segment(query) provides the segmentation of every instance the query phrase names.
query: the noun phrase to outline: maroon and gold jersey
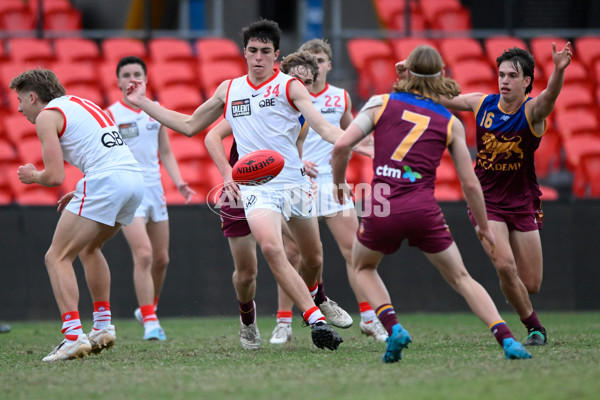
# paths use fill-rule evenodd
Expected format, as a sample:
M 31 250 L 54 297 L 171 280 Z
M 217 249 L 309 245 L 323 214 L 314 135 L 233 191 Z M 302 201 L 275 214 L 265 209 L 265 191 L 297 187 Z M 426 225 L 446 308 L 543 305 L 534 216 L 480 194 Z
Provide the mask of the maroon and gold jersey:
M 405 210 L 420 209 L 434 201 L 434 184 L 436 177 L 436 170 L 449 141 L 452 127 L 455 117 L 446 108 L 430 99 L 406 92 L 399 92 L 383 96 L 382 110 L 375 121 L 374 140 L 375 155 L 373 162 L 372 200 L 374 206 L 381 202 L 377 199 L 386 198 L 391 204 L 391 213 L 397 213 Z
M 478 108 L 475 112 L 477 139 L 477 153 L 475 171 L 481 183 L 487 205 L 502 209 L 529 206 L 541 195 L 537 181 L 534 164 L 534 152 L 538 147 L 542 136 L 535 133 L 526 115 L 526 104 L 532 98 L 528 98 L 517 110 L 511 113 L 504 112 L 499 104 L 500 94 L 484 96 Z

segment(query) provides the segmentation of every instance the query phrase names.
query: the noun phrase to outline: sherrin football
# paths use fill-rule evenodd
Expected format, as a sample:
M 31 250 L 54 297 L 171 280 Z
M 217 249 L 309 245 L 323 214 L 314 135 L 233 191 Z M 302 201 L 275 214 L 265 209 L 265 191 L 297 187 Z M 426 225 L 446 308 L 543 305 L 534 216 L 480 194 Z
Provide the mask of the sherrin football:
M 285 162 L 284 157 L 279 153 L 273 150 L 259 150 L 247 154 L 238 160 L 233 167 L 232 173 L 232 177 L 236 183 L 246 185 L 261 185 L 270 181 L 276 177 L 280 173 L 284 166 Z

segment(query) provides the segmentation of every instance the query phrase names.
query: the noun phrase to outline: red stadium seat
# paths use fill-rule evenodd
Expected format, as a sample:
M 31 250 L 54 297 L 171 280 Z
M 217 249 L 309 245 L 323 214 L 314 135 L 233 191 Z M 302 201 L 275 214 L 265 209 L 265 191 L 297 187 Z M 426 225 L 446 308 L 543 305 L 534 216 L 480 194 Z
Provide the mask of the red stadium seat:
M 394 84 L 398 78 L 395 67 L 395 60 L 392 58 L 377 58 L 372 60 L 367 60 L 365 67 L 366 73 L 368 74 L 369 80 L 372 83 L 370 95 L 391 92 Z
M 177 136 L 170 137 L 170 142 L 172 150 L 176 158 L 180 162 L 194 163 L 200 166 L 207 160 L 207 150 L 201 138 L 195 137 L 190 138 L 182 135 Z
M 240 63 L 240 65 L 244 66 L 245 62 L 240 48 L 236 42 L 227 38 L 201 38 L 196 41 L 194 45 L 196 52 L 197 58 L 199 62 L 228 61 L 234 61 Z
M 476 121 L 473 113 L 469 111 L 462 111 L 460 112 L 456 112 L 457 117 L 459 118 L 463 125 L 465 130 L 466 140 L 467 145 L 473 149 L 476 145 Z M 465 93 L 475 92 L 477 91 L 465 91 Z
M 16 147 L 19 158 L 22 163 L 33 163 L 38 169 L 42 169 L 44 164 L 43 163 L 41 143 L 38 138 L 28 137 L 20 140 Z
M 44 1 L 36 0 L 29 0 L 28 3 L 30 9 L 36 16 L 39 11 L 40 2 L 43 6 L 43 12 L 65 11 L 74 9 L 70 1 L 68 0 L 42 0 Z
M 491 37 L 484 40 L 484 48 L 486 52 L 486 55 L 489 61 L 493 66 L 497 65 L 496 59 L 506 50 L 516 47 L 528 50 L 527 44 L 521 39 L 515 37 L 507 36 L 497 36 L 495 37 Z
M 598 116 L 596 112 L 584 109 L 572 109 L 574 110 L 558 111 L 554 115 L 554 121 L 555 119 L 557 129 L 563 139 L 584 134 L 598 130 L 600 126 Z
M 574 52 L 575 56 L 579 59 L 590 69 L 592 69 L 595 62 L 600 60 L 600 36 L 582 36 L 574 40 Z
M 452 159 L 448 151 L 446 150 L 436 171 L 435 192 L 436 198 L 441 201 L 454 201 L 463 199 L 461 184 L 459 179 Z
M 56 75 L 67 91 L 67 93 L 70 93 L 70 87 L 77 85 L 84 85 L 93 87 L 97 87 L 98 83 L 98 78 L 97 73 L 94 69 L 89 68 L 89 64 L 72 62 L 56 62 L 52 68 Z
M 44 20 L 44 29 L 50 31 L 80 31 L 82 28 L 82 14 L 79 10 L 73 9 L 63 10 L 45 11 L 43 16 Z
M 573 59 L 565 71 L 564 76 L 564 82 L 563 86 L 566 87 L 574 84 L 580 86 L 585 86 L 588 90 L 592 91 L 594 87 L 593 76 L 589 74 L 587 68 L 579 61 Z M 549 63 L 541 66 L 544 71 L 544 74 L 547 80 L 551 75 L 554 70 L 554 62 Z
M 14 194 L 11 185 L 9 175 L 15 175 L 19 164 L 15 163 L 4 163 L 0 162 L 0 205 L 6 205 L 11 204 L 14 200 Z
M 438 13 L 434 20 L 429 22 L 433 30 L 446 31 L 444 32 L 463 31 L 471 31 L 471 16 L 469 11 L 463 7 L 459 9 L 454 9 L 442 11 Z
M 460 10 L 464 8 L 459 0 L 420 0 L 419 3 L 421 9 L 427 20 L 431 23 L 438 17 L 438 15 L 444 12 L 455 10 Z
M 150 57 L 153 62 L 185 62 L 192 65 L 195 63 L 196 59 L 192 51 L 192 48 L 189 42 L 185 40 L 176 38 L 154 38 L 149 41 L 148 45 Z
M 446 38 L 444 39 L 440 39 L 439 46 L 440 53 L 445 63 L 450 67 L 455 65 L 460 62 L 468 60 L 486 60 L 482 46 L 476 39 L 470 38 Z
M 547 36 L 543 37 L 539 37 L 533 38 L 529 41 L 531 52 L 534 57 L 536 65 L 544 65 L 552 62 L 552 42 L 556 43 L 557 51 L 561 51 L 567 42 L 567 40 L 563 38 L 559 37 L 554 37 Z
M 554 130 L 548 129 L 543 136 L 539 146 L 535 152 L 534 162 L 537 176 L 543 178 L 547 177 L 552 173 L 557 172 L 561 166 L 561 136 Z
M 26 63 L 38 65 L 44 67 L 48 67 L 57 60 L 50 41 L 46 39 L 24 38 L 13 38 L 9 40 L 9 55 L 11 62 L 26 64 Z
M 404 1 L 400 0 L 375 0 L 375 6 L 378 17 L 384 27 L 388 30 L 406 32 L 406 7 L 407 1 L 410 8 L 410 32 L 414 31 L 421 32 L 427 29 L 427 25 L 425 18 L 420 9 L 417 2 L 408 0 Z
M 391 43 L 394 54 L 396 61 L 405 60 L 409 55 L 417 46 L 422 45 L 427 45 L 438 48 L 437 47 L 435 42 L 429 39 L 423 38 L 399 38 L 397 39 L 392 39 Z
M 572 172 L 576 171 L 581 159 L 588 154 L 595 154 L 600 153 L 600 137 L 589 135 L 577 135 L 579 136 L 570 137 L 563 139 L 563 147 L 565 154 L 565 166 Z
M 101 54 L 98 45 L 92 40 L 84 38 L 56 38 L 54 41 L 54 48 L 57 59 L 62 62 L 83 62 L 95 67 L 101 59 Z
M 466 60 L 454 65 L 451 70 L 451 77 L 457 81 L 462 86 L 472 86 L 479 83 L 492 84 L 496 84 L 496 74 L 487 61 L 474 59 L 472 60 Z
M 591 153 L 581 156 L 580 162 L 574 173 L 573 184 L 573 192 L 577 198 L 600 198 L 600 152 L 596 153 Z
M 20 113 L 13 113 L 6 116 L 2 121 L 6 137 L 15 146 L 25 139 L 30 138 L 38 139 L 35 125 L 30 122 Z
M 143 42 L 139 40 L 128 38 L 109 38 L 111 39 L 106 39 L 102 42 L 101 47 L 104 60 L 113 65 L 115 69 L 117 64 L 120 59 L 126 56 L 136 56 L 146 61 L 147 59 L 147 51 Z
M 17 31 L 30 31 L 36 28 L 36 17 L 22 2 L 11 0 L 3 0 L 0 4 L 0 30 L 4 30 L 13 32 Z
M 198 80 L 194 69 L 187 63 L 177 61 L 179 62 L 157 62 L 148 67 L 148 83 L 158 92 L 168 87 L 177 86 L 198 86 Z
M 0 165 L 17 162 L 18 158 L 17 154 L 13 145 L 9 140 L 2 137 L 0 137 Z
M 392 50 L 388 44 L 382 40 L 372 39 L 360 39 L 350 39 L 347 43 L 347 47 L 350 60 L 357 72 L 358 76 L 358 92 L 360 97 L 364 99 L 368 98 L 372 93 L 372 87 L 373 83 L 370 75 L 367 71 L 366 66 L 368 60 L 372 61 L 378 59 L 388 60 L 394 58 Z
M 204 100 L 200 92 L 196 86 L 178 86 L 174 87 L 168 87 L 163 89 L 157 93 L 158 100 L 164 107 L 186 114 L 190 115 L 202 104 Z
M 209 97 L 212 96 L 218 86 L 225 80 L 239 77 L 245 75 L 246 72 L 239 63 L 223 60 L 222 61 L 206 62 L 201 62 L 198 67 L 200 79 L 203 89 L 205 97 Z
M 596 101 L 591 91 L 587 87 L 574 84 L 563 87 L 555 103 L 555 109 L 557 112 L 568 111 L 575 109 L 585 109 L 593 111 L 597 111 Z

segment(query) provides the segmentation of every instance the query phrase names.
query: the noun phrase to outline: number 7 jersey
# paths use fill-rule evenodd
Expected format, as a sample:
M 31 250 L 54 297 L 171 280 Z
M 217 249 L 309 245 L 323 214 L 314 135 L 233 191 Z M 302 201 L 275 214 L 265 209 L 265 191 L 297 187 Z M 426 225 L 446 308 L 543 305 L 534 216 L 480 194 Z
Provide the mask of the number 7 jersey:
M 383 96 L 383 105 L 375 122 L 374 139 L 375 154 L 373 162 L 374 173 L 372 183 L 374 196 L 378 195 L 390 199 L 403 197 L 403 209 L 418 208 L 427 201 L 435 200 L 434 189 L 437 168 L 450 139 L 452 126 L 456 117 L 443 106 L 427 98 L 422 98 L 415 94 L 403 92 L 397 92 Z M 380 191 L 384 187 L 389 187 L 389 194 Z M 383 184 L 378 189 L 377 184 Z

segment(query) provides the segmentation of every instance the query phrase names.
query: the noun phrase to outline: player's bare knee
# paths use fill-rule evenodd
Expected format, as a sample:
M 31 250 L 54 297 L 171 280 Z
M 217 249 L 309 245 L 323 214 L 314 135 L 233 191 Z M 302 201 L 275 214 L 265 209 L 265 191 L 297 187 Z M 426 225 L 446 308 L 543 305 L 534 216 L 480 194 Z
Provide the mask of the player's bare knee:
M 247 287 L 251 285 L 256 281 L 257 273 L 256 271 L 248 270 L 243 270 L 241 271 L 235 271 L 233 275 L 233 282 L 235 286 Z
M 146 269 L 150 269 L 152 265 L 153 259 L 151 251 L 145 250 L 135 251 L 134 256 L 135 268 L 138 268 L 146 270 Z
M 523 282 L 527 290 L 528 294 L 538 294 L 541 288 L 541 280 L 523 280 Z
M 168 264 L 169 264 L 170 260 L 168 253 L 163 253 L 165 254 L 159 254 L 153 261 L 153 269 L 159 270 L 163 270 L 166 269 Z

